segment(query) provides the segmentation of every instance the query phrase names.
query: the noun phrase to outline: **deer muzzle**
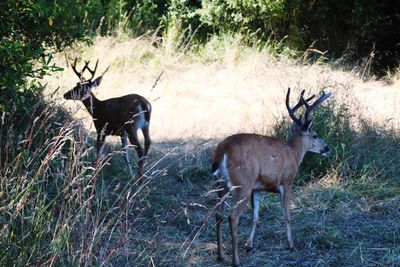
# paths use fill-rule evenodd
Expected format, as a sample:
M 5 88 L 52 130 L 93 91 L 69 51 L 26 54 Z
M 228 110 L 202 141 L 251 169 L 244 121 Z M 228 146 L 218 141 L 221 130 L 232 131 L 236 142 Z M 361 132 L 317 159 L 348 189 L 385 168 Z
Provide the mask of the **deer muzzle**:
M 327 157 L 330 151 L 330 148 L 327 146 L 326 146 L 320 151 L 322 152 L 320 152 L 322 156 Z

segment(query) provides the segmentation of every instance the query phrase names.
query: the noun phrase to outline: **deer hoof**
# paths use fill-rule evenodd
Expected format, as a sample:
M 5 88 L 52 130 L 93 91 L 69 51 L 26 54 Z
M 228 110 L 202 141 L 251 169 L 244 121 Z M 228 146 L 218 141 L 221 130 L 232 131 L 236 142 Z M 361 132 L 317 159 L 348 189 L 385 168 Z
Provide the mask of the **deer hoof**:
M 249 238 L 245 244 L 245 248 L 246 252 L 249 252 L 253 250 L 253 245 L 251 240 Z
M 253 246 L 248 246 L 246 243 L 245 248 L 246 252 L 251 252 L 253 250 Z

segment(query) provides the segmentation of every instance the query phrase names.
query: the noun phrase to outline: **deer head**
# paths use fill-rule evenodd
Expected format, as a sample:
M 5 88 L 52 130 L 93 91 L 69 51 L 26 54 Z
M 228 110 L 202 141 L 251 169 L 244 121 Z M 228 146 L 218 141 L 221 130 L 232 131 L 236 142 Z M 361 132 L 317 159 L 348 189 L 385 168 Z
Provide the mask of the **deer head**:
M 313 109 L 324 101 L 331 96 L 331 93 L 322 92 L 321 96 L 311 105 L 308 103 L 316 96 L 314 95 L 304 100 L 304 94 L 305 90 L 302 91 L 300 98 L 297 104 L 292 108 L 290 107 L 289 102 L 290 92 L 290 88 L 288 88 L 286 99 L 286 106 L 290 116 L 294 122 L 292 126 L 292 135 L 294 139 L 296 137 L 301 139 L 305 151 L 308 151 L 321 154 L 323 156 L 327 156 L 330 150 L 326 143 L 316 134 L 312 127 L 312 119 L 310 118 L 310 114 Z M 305 106 L 304 121 L 302 121 L 302 116 L 296 117 L 295 113 L 301 106 Z
M 76 67 L 77 59 L 75 58 L 73 65 L 72 63 L 72 68 L 74 72 L 78 77 L 79 81 L 75 87 L 64 94 L 64 99 L 81 100 L 83 100 L 90 96 L 91 90 L 93 88 L 99 86 L 102 80 L 102 78 L 104 74 L 108 69 L 100 76 L 96 78 L 96 79 L 92 81 L 96 72 L 99 60 L 96 61 L 96 64 L 93 70 L 90 69 L 88 65 L 89 65 L 90 61 L 85 61 L 85 64 L 81 71 L 77 71 Z M 89 79 L 85 79 L 83 75 L 86 69 L 91 73 L 91 77 Z

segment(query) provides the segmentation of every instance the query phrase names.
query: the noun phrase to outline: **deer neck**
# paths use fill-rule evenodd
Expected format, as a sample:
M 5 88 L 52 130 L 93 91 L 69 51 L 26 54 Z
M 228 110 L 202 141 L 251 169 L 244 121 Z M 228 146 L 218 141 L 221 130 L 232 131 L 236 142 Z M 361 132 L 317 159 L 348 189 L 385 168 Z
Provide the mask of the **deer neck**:
M 101 101 L 95 97 L 95 96 L 91 91 L 90 94 L 82 100 L 82 102 L 85 106 L 88 111 L 91 115 L 93 117 L 96 111 L 99 108 Z
M 299 167 L 301 163 L 302 162 L 305 155 L 308 150 L 305 143 L 303 138 L 299 135 L 295 135 L 289 140 L 289 144 L 290 146 L 293 150 L 297 159 L 297 163 Z

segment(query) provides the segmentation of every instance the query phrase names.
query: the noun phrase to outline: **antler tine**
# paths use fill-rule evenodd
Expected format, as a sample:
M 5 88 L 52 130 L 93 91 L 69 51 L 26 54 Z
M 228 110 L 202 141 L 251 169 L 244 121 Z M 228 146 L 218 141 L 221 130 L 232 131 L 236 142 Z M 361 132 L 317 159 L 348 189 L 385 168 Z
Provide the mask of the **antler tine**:
M 303 96 L 301 96 L 301 99 L 304 104 L 306 108 L 305 115 L 305 125 L 307 126 L 311 121 L 309 118 L 309 116 L 311 112 L 314 108 L 320 104 L 332 95 L 330 92 L 326 93 L 323 91 L 321 95 L 313 104 L 309 105 L 308 102 L 310 100 L 304 100 Z
M 303 105 L 304 96 L 305 90 L 303 90 L 300 95 L 300 97 L 299 101 L 293 109 L 295 111 Z M 315 97 L 315 94 L 305 100 L 306 102 L 307 103 Z M 302 99 L 303 97 L 303 101 Z
M 94 76 L 97 69 L 98 63 L 99 63 L 99 59 L 97 59 L 94 70 L 93 71 L 89 68 L 88 63 L 89 65 L 90 61 L 85 61 L 86 64 L 84 69 L 89 69 L 87 70 L 91 73 L 92 77 L 88 80 L 92 80 Z
M 298 118 L 295 116 L 295 112 L 303 105 L 302 98 L 300 98 L 299 102 L 292 108 L 290 108 L 289 97 L 290 99 L 290 87 L 289 87 L 287 92 L 286 99 L 286 106 L 290 116 L 295 123 L 300 126 L 302 125 L 301 120 L 301 118 L 302 117 Z M 304 89 L 301 94 L 302 96 L 304 93 Z
M 78 72 L 76 69 L 77 57 L 76 59 L 75 57 L 74 62 L 71 66 L 74 72 L 78 77 L 80 80 L 81 80 L 83 72 L 84 71 Z

